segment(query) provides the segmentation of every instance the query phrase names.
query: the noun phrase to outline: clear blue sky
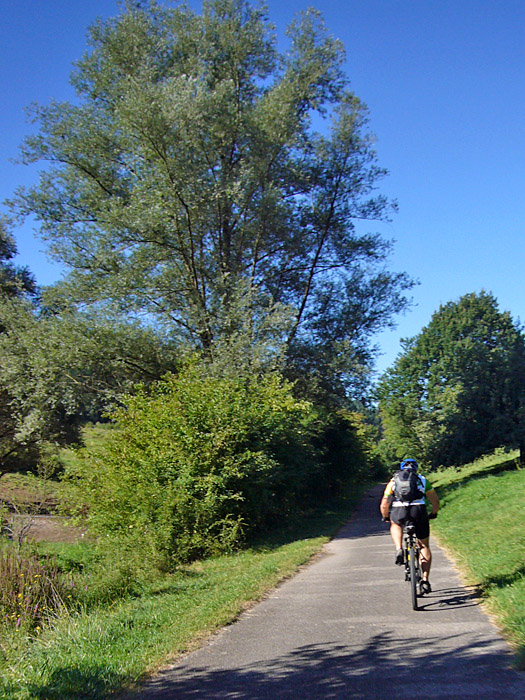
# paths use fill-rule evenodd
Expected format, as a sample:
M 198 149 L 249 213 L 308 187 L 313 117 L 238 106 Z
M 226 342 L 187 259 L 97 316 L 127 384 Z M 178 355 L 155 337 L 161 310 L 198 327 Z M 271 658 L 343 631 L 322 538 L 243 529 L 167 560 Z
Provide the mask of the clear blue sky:
M 389 268 L 406 272 L 421 282 L 413 293 L 414 309 L 398 319 L 397 329 L 377 336 L 382 353 L 377 366 L 381 372 L 392 363 L 400 349 L 399 339 L 417 334 L 440 305 L 469 292 L 491 291 L 515 319 L 525 319 L 525 2 L 520 0 L 378 0 L 269 0 L 269 14 L 281 32 L 297 12 L 311 4 L 322 11 L 330 31 L 344 42 L 347 52 L 347 71 L 356 94 L 368 105 L 380 164 L 391 172 L 381 185 L 382 192 L 398 200 L 400 210 L 391 224 L 369 226 L 396 241 Z M 51 99 L 72 99 L 73 93 L 68 81 L 72 63 L 83 54 L 87 27 L 95 18 L 116 15 L 119 4 L 114 0 L 3 0 L 0 6 L 1 131 L 0 174 L 0 201 L 11 195 L 17 185 L 33 182 L 37 172 L 12 163 L 21 140 L 32 129 L 25 119 L 24 108 L 32 101 L 46 103 Z M 30 266 L 40 284 L 49 284 L 60 276 L 60 269 L 46 261 L 42 242 L 32 236 L 32 227 L 27 225 L 17 231 L 18 263 Z M 197 9 L 201 4 L 193 0 L 189 4 Z

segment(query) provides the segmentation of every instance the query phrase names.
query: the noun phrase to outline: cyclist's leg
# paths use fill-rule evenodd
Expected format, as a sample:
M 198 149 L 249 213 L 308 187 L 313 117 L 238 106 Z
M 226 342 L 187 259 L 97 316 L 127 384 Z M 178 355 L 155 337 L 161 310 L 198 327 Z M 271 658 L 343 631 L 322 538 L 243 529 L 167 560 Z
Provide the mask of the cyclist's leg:
M 425 538 L 419 539 L 420 553 L 420 564 L 422 572 L 422 579 L 428 582 L 432 559 L 432 555 L 431 550 L 429 544 L 429 537 Z
M 391 522 L 390 531 L 391 536 L 395 546 L 396 550 L 402 548 L 402 539 L 403 533 L 402 526 L 396 523 Z
M 425 506 L 415 506 L 411 508 L 411 514 L 414 520 L 416 527 L 416 534 L 418 539 L 420 550 L 419 558 L 422 574 L 422 581 L 428 581 L 431 567 L 432 555 L 430 548 L 429 541 L 430 530 L 428 517 Z
M 403 526 L 407 516 L 407 510 L 405 507 L 395 506 L 391 508 L 390 517 L 391 524 L 390 529 L 390 533 L 395 546 L 396 550 L 402 548 Z
M 390 528 L 390 533 L 396 550 L 395 563 L 398 565 L 402 565 L 404 559 L 403 552 L 403 546 L 402 542 L 403 534 L 403 526 L 406 516 L 406 508 L 402 507 L 392 507 L 390 514 L 391 525 Z

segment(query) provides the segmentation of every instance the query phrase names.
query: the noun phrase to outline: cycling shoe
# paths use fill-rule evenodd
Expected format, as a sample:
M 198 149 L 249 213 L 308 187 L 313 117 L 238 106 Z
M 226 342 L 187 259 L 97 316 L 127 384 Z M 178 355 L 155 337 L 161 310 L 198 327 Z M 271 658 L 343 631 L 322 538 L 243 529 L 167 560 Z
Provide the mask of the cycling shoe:
M 421 594 L 428 594 L 432 591 L 430 582 L 428 581 L 421 581 L 419 585 Z

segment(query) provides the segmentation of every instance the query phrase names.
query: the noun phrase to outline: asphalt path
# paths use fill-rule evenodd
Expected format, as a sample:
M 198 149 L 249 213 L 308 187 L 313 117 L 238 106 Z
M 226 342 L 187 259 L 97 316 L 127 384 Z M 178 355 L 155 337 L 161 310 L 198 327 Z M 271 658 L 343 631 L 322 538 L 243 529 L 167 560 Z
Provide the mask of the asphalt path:
M 146 700 L 309 700 L 332 699 L 394 700 L 427 699 L 525 700 L 525 675 L 512 669 L 510 650 L 481 608 L 474 593 L 463 586 L 452 564 L 431 538 L 434 559 L 431 573 L 432 593 L 421 599 L 420 611 L 412 611 L 409 586 L 404 580 L 403 568 L 393 565 L 394 552 L 387 526 L 377 517 L 380 491 L 377 487 L 364 498 L 350 521 L 324 549 L 323 554 L 195 652 L 185 656 L 177 664 L 157 674 L 132 696 Z

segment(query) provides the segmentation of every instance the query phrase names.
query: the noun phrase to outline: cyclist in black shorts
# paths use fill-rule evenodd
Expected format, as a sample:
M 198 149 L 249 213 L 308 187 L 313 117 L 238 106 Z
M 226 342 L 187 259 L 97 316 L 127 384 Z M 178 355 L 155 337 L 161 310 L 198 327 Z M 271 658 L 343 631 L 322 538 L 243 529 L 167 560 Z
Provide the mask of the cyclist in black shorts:
M 420 487 L 421 497 L 411 501 L 398 501 L 395 492 L 395 482 L 393 477 L 387 485 L 380 506 L 381 514 L 384 520 L 390 520 L 390 532 L 396 549 L 395 562 L 398 566 L 404 563 L 402 546 L 403 526 L 407 520 L 414 521 L 420 548 L 420 561 L 422 573 L 422 590 L 426 593 L 432 592 L 429 580 L 432 556 L 429 544 L 429 518 L 435 517 L 439 509 L 439 499 L 429 480 L 420 474 L 416 474 Z M 417 472 L 418 466 L 416 461 L 412 459 L 406 459 L 400 463 L 400 470 L 410 469 Z M 427 512 L 425 498 L 429 501 L 432 507 L 430 516 Z

